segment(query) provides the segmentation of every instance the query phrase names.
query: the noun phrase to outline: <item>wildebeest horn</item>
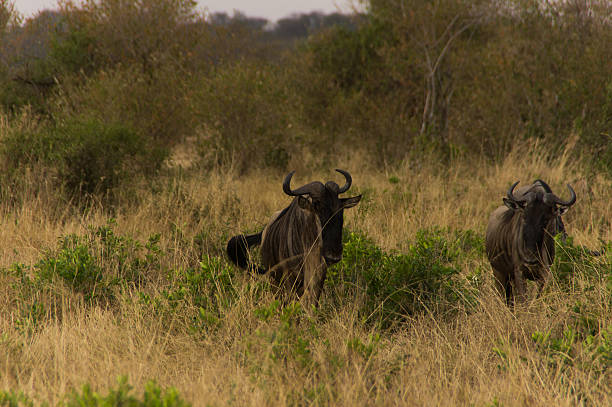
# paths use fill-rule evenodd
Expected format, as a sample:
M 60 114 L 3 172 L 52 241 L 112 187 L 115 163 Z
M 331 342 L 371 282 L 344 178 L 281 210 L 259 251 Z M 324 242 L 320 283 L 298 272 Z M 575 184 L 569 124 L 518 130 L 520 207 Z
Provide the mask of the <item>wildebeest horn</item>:
M 338 172 L 345 176 L 346 181 L 345 185 L 340 188 L 338 194 L 339 192 L 339 194 L 347 191 L 350 187 L 352 183 L 352 178 L 350 174 L 346 171 L 340 169 L 336 169 L 337 173 Z
M 516 202 L 518 199 L 513 195 L 513 191 L 520 181 L 517 181 L 510 187 L 507 193 L 507 196 L 511 201 Z
M 291 171 L 285 178 L 283 182 L 283 190 L 287 195 L 292 196 L 297 196 L 306 194 L 310 194 L 314 192 L 316 187 L 319 189 L 324 186 L 319 182 L 312 182 L 301 187 L 295 190 L 291 190 L 290 185 L 291 179 L 295 171 Z
M 572 185 L 567 184 L 567 186 L 570 192 L 571 196 L 569 200 L 568 201 L 564 201 L 554 195 L 553 196 L 555 203 L 556 203 L 562 206 L 566 206 L 568 207 L 573 205 L 576 201 L 576 196 L 575 192 L 571 186 Z
M 551 193 L 552 191 L 550 187 L 547 183 L 540 179 L 536 179 L 534 182 L 534 184 L 539 183 L 544 189 L 546 193 Z

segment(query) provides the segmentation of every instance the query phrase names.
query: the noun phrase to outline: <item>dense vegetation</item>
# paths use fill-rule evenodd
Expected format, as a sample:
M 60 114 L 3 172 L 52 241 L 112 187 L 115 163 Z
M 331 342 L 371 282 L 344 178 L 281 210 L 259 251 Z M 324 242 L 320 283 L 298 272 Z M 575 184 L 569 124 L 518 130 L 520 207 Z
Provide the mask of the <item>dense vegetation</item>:
M 27 105 L 43 121 L 34 129 L 21 129 L 12 138 L 30 138 L 34 151 L 26 158 L 31 163 L 45 158 L 44 145 L 63 131 L 73 145 L 59 160 L 95 155 L 97 146 L 83 135 L 94 122 L 112 145 L 117 125 L 132 133 L 125 146 L 116 146 L 118 166 L 122 166 L 128 152 L 140 141 L 152 148 L 138 153 L 155 171 L 170 149 L 189 137 L 200 153 L 199 165 L 232 164 L 244 172 L 256 168 L 293 166 L 306 151 L 318 152 L 324 162 L 350 145 L 369 151 L 378 166 L 396 163 L 423 150 L 436 150 L 442 160 L 454 155 L 501 158 L 518 140 L 538 139 L 556 153 L 569 141 L 578 144 L 577 152 L 597 156 L 596 169 L 611 172 L 612 153 L 609 133 L 612 111 L 610 3 L 569 1 L 550 4 L 529 1 L 499 2 L 447 0 L 429 1 L 388 0 L 371 2 L 369 14 L 347 18 L 314 15 L 281 20 L 275 30 L 267 30 L 263 20 L 214 15 L 208 21 L 195 11 L 193 2 L 160 0 L 125 2 L 91 0 L 80 6 L 67 2 L 58 13 L 46 12 L 20 26 L 5 23 L 0 81 L 0 102 L 6 112 L 19 115 Z M 90 171 L 77 164 L 68 172 Z M 87 180 L 86 194 L 97 189 Z M 115 184 L 106 179 L 103 191 Z M 16 146 L 9 142 L 10 157 Z M 32 139 L 31 132 L 41 133 Z
M 608 1 L 555 1 L 371 0 L 365 15 L 314 14 L 288 17 L 275 24 L 241 15 L 201 15 L 192 0 L 91 0 L 62 2 L 59 9 L 22 22 L 10 0 L 0 0 L 0 237 L 0 349 L 0 406 L 25 406 L 49 403 L 69 406 L 300 405 L 609 405 L 612 379 L 612 99 L 612 11 Z M 304 309 L 298 301 L 282 307 L 265 277 L 250 276 L 228 263 L 222 250 L 230 235 L 260 229 L 270 214 L 288 204 L 279 184 L 289 170 L 297 169 L 296 182 L 329 179 L 334 168 L 348 168 L 363 201 L 346 218 L 343 261 L 329 270 L 320 309 Z M 558 241 L 552 281 L 541 297 L 510 311 L 494 290 L 482 240 L 487 218 L 510 183 L 543 178 L 562 196 L 566 182 L 573 185 L 579 200 L 566 217 L 569 239 Z

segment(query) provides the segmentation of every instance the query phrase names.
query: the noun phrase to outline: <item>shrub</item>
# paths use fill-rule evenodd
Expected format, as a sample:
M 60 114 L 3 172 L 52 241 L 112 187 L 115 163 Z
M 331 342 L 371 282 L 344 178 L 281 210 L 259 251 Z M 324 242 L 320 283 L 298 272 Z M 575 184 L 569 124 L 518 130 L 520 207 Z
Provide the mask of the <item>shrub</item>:
M 287 360 L 294 360 L 303 368 L 312 368 L 314 364 L 310 348 L 311 346 L 310 340 L 312 336 L 316 336 L 316 331 L 312 323 L 298 302 L 292 302 L 284 307 L 279 301 L 273 301 L 269 305 L 255 309 L 255 315 L 261 320 L 266 322 L 266 326 L 257 331 L 258 336 L 268 343 L 271 349 L 269 356 L 271 360 L 277 363 L 286 363 Z M 300 326 L 300 322 L 310 324 L 310 333 L 301 326 Z
M 363 234 L 351 232 L 345 233 L 343 260 L 329 272 L 329 284 L 334 288 L 342 290 L 356 285 L 363 293 L 364 299 L 359 311 L 364 320 L 376 323 L 387 328 L 411 315 L 428 310 L 437 313 L 442 313 L 474 298 L 474 291 L 458 276 L 459 272 L 452 264 L 458 257 L 457 241 L 450 242 L 442 236 L 440 231 L 418 231 L 416 240 L 404 254 L 386 253 Z M 342 296 L 351 293 L 341 292 L 336 294 Z
M 146 147 L 144 140 L 140 138 L 132 131 L 122 126 L 112 125 L 107 125 L 94 121 L 88 121 L 81 123 L 72 123 L 60 129 L 60 137 L 65 140 L 64 151 L 61 152 L 63 163 L 59 171 L 60 177 L 71 191 L 89 194 L 104 193 L 117 186 L 127 176 L 136 174 L 138 170 L 129 167 L 134 164 L 139 165 L 131 160 L 138 160 L 137 155 L 143 151 Z
M 99 120 L 74 118 L 63 123 L 34 130 L 16 131 L 3 139 L 3 154 L 9 168 L 20 169 L 27 165 L 41 164 L 53 168 L 60 184 L 66 187 L 71 195 L 85 197 L 92 195 L 104 196 L 126 180 L 141 174 L 151 174 L 160 168 L 165 157 L 163 150 L 153 147 L 135 132 L 126 126 L 115 124 L 107 124 Z
M 52 36 L 50 46 L 50 53 L 49 57 L 52 62 L 60 71 L 76 73 L 80 72 L 85 73 L 91 73 L 95 70 L 96 66 L 91 50 L 95 47 L 96 43 L 91 34 L 84 29 L 79 27 L 73 27 L 70 29 L 64 30 L 60 29 L 65 25 L 61 24 L 56 30 L 55 34 Z
M 559 285 L 564 289 L 569 290 L 577 284 L 587 284 L 581 288 L 589 290 L 594 286 L 594 282 L 601 280 L 605 280 L 612 281 L 612 262 L 610 258 L 611 254 L 612 244 L 609 243 L 603 247 L 600 252 L 594 252 L 584 247 L 574 244 L 572 237 L 568 237 L 564 241 L 559 234 L 555 239 L 555 260 L 551 269 L 553 275 Z
M 129 237 L 117 235 L 112 230 L 113 220 L 106 225 L 98 227 L 90 227 L 86 235 L 73 234 L 61 237 L 57 248 L 49 250 L 44 254 L 43 258 L 31 267 L 15 264 L 9 269 L 9 273 L 20 278 L 23 293 L 28 295 L 52 286 L 56 279 L 62 280 L 66 285 L 76 292 L 81 293 L 88 302 L 112 301 L 115 297 L 115 289 L 128 286 L 140 286 L 148 277 L 152 269 L 160 267 L 161 251 L 157 245 L 160 235 L 153 235 L 145 245 Z M 34 274 L 33 281 L 28 275 Z
M 199 268 L 176 269 L 169 272 L 170 286 L 163 291 L 162 295 L 172 308 L 182 304 L 188 306 L 185 312 L 191 315 L 192 322 L 191 328 L 197 332 L 203 329 L 218 327 L 222 321 L 223 312 L 227 309 L 237 300 L 238 296 L 233 280 L 235 279 L 235 269 L 229 266 L 225 261 L 218 257 L 208 256 L 200 262 Z
M 575 120 L 574 124 L 575 130 L 580 139 L 580 144 L 583 150 L 587 155 L 597 157 L 597 159 L 591 162 L 595 170 L 606 172 L 608 176 L 612 176 L 612 136 L 611 132 L 612 126 L 612 80 L 610 80 L 605 87 L 605 91 L 602 98 L 602 102 L 589 118 L 583 115 Z
M 181 398 L 178 392 L 175 388 L 171 387 L 163 389 L 154 381 L 150 381 L 146 383 L 142 398 L 138 398 L 130 394 L 133 387 L 129 385 L 125 376 L 119 376 L 116 388 L 110 390 L 106 396 L 92 391 L 91 386 L 87 384 L 83 386 L 80 392 L 75 390 L 68 396 L 66 401 L 60 405 L 67 407 L 110 407 L 117 406 L 140 407 L 186 407 L 191 405 Z
M 54 24 L 52 12 L 41 12 L 34 18 L 25 19 L 18 14 L 14 6 L 14 2 L 9 0 L 1 0 L 0 5 L 0 62 L 0 105 L 11 111 L 16 111 L 27 105 L 35 111 L 44 111 L 45 101 L 49 96 L 51 90 L 55 84 L 52 66 L 46 58 L 50 33 Z
M 74 234 L 61 238 L 59 250 L 54 253 L 49 253 L 34 266 L 38 278 L 42 280 L 52 281 L 56 276 L 63 280 L 76 291 L 83 293 L 88 301 L 98 295 L 105 295 L 101 293 L 106 287 L 101 284 L 103 280 L 102 268 L 97 264 L 88 247 L 80 241 L 79 237 Z
M 21 392 L 17 393 L 13 391 L 0 391 L 0 406 L 5 407 L 21 407 L 19 406 L 28 407 L 32 407 L 35 405 L 31 399 Z
M 612 325 L 603 328 L 599 331 L 591 334 L 585 334 L 578 329 L 571 327 L 565 328 L 561 334 L 556 334 L 552 332 L 543 332 L 537 331 L 532 334 L 532 339 L 536 345 L 536 350 L 544 356 L 547 366 L 551 368 L 562 369 L 574 365 L 585 370 L 591 370 L 599 373 L 603 373 L 612 366 Z
M 172 387 L 162 388 L 154 380 L 148 381 L 145 385 L 144 392 L 140 398 L 131 394 L 133 387 L 129 384 L 126 376 L 119 376 L 117 379 L 117 386 L 110 389 L 107 395 L 101 394 L 92 390 L 91 386 L 88 384 L 83 385 L 80 391 L 74 390 L 67 394 L 64 400 L 56 405 L 60 407 L 114 407 L 118 406 L 133 407 L 187 407 L 191 405 L 182 399 L 176 389 Z M 27 396 L 21 392 L 7 391 L 0 391 L 0 406 L 7 407 L 30 407 L 34 406 L 34 402 Z

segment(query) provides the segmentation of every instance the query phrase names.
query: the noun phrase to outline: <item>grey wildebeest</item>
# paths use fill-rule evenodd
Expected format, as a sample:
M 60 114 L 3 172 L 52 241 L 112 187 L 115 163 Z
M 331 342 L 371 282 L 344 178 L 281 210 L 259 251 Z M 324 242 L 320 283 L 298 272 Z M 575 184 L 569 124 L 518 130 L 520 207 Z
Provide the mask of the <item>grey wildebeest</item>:
M 290 172 L 284 179 L 283 190 L 287 195 L 295 197 L 287 208 L 275 213 L 263 231 L 255 234 L 234 236 L 228 242 L 227 253 L 232 262 L 241 267 L 262 274 L 269 272 L 272 281 L 275 286 L 295 293 L 309 304 L 317 305 L 325 282 L 327 268 L 341 260 L 343 248 L 342 244 L 343 210 L 354 206 L 361 200 L 361 195 L 347 198 L 340 198 L 339 194 L 346 192 L 351 187 L 352 179 L 348 172 L 337 169 L 345 178 L 346 182 L 341 188 L 332 180 L 324 184 L 316 180 L 292 191 L 290 184 L 294 172 Z M 263 267 L 252 264 L 249 260 L 249 248 L 260 244 Z
M 526 279 L 538 282 L 538 296 L 550 276 L 549 268 L 555 257 L 554 236 L 559 233 L 566 234 L 561 216 L 576 202 L 576 195 L 569 183 L 567 186 L 571 195 L 569 200 L 565 201 L 556 196 L 544 181 L 536 180 L 530 185 L 521 187 L 515 192 L 518 181 L 511 186 L 503 199 L 504 205 L 499 207 L 491 214 L 486 233 L 486 249 L 488 258 L 492 266 L 497 287 L 505 297 L 508 305 L 513 305 L 515 297 L 522 301 L 526 293 Z

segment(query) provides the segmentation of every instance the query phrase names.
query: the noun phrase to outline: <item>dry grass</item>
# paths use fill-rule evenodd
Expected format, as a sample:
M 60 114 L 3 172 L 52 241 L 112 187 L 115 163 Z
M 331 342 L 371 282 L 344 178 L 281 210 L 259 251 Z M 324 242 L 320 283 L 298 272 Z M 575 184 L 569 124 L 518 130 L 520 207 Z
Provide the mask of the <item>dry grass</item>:
M 531 336 L 535 332 L 561 332 L 573 323 L 572 305 L 585 301 L 599 317 L 600 331 L 612 325 L 609 294 L 604 282 L 584 293 L 579 280 L 570 292 L 552 287 L 545 296 L 511 313 L 492 290 L 488 272 L 475 309 L 449 318 L 427 313 L 410 319 L 396 331 L 379 331 L 361 322 L 353 305 L 332 309 L 324 294 L 320 311 L 309 317 L 304 315 L 284 328 L 281 315 L 264 321 L 253 310 L 273 303 L 270 293 L 256 294 L 251 277 L 243 275 L 233 282 L 238 294 L 236 302 L 224 312 L 219 328 L 192 333 L 188 319 L 178 311 L 162 317 L 138 302 L 136 292 L 126 292 L 113 306 L 93 306 L 60 283 L 46 301 L 55 309 L 28 334 L 16 322 L 23 316 L 23 305 L 18 298 L 20 286 L 11 275 L 0 273 L 0 346 L 8 351 L 0 352 L 0 389 L 22 390 L 37 402 L 58 403 L 69 390 L 87 383 L 102 393 L 116 384 L 117 375 L 126 375 L 139 393 L 148 379 L 155 379 L 161 386 L 174 386 L 192 405 L 312 405 L 441 406 L 474 405 L 533 406 L 612 405 L 610 370 L 597 373 L 580 354 L 571 365 L 548 364 L 545 355 L 538 351 Z M 471 229 L 483 235 L 489 213 L 499 204 L 508 185 L 517 180 L 545 179 L 560 196 L 567 197 L 566 183 L 572 183 L 579 200 L 566 217 L 566 227 L 577 243 L 595 249 L 601 241 L 612 241 L 610 180 L 590 172 L 565 157 L 546 157 L 543 149 L 532 145 L 519 148 L 498 164 L 458 160 L 446 170 L 435 164 L 416 165 L 411 162 L 383 173 L 369 168 L 367 154 L 359 153 L 341 158 L 336 166 L 349 170 L 355 182 L 351 192 L 365 194 L 358 208 L 345 212 L 345 226 L 366 232 L 383 249 L 405 250 L 419 229 L 437 227 L 459 230 Z M 152 233 L 160 233 L 166 268 L 191 267 L 205 255 L 219 256 L 229 235 L 262 227 L 270 215 L 290 202 L 281 190 L 282 174 L 263 171 L 239 178 L 233 171 L 220 171 L 163 179 L 152 189 L 144 186 L 117 206 L 115 231 L 145 241 Z M 84 213 L 65 208 L 46 191 L 24 191 L 18 206 L 2 203 L 0 264 L 5 268 L 16 262 L 33 264 L 65 234 L 85 232 L 88 225 L 104 225 L 110 215 L 98 207 Z M 307 340 L 309 353 L 305 363 L 295 356 L 274 357 L 280 343 L 270 339 L 283 333 Z M 331 171 L 308 172 L 303 162 L 294 178 L 295 185 L 315 179 L 342 179 Z M 485 257 L 462 265 L 465 275 L 479 267 L 489 270 Z M 146 289 L 152 293 L 163 291 L 163 272 Z M 366 346 L 372 342 L 371 353 L 356 350 L 347 344 L 356 339 Z

